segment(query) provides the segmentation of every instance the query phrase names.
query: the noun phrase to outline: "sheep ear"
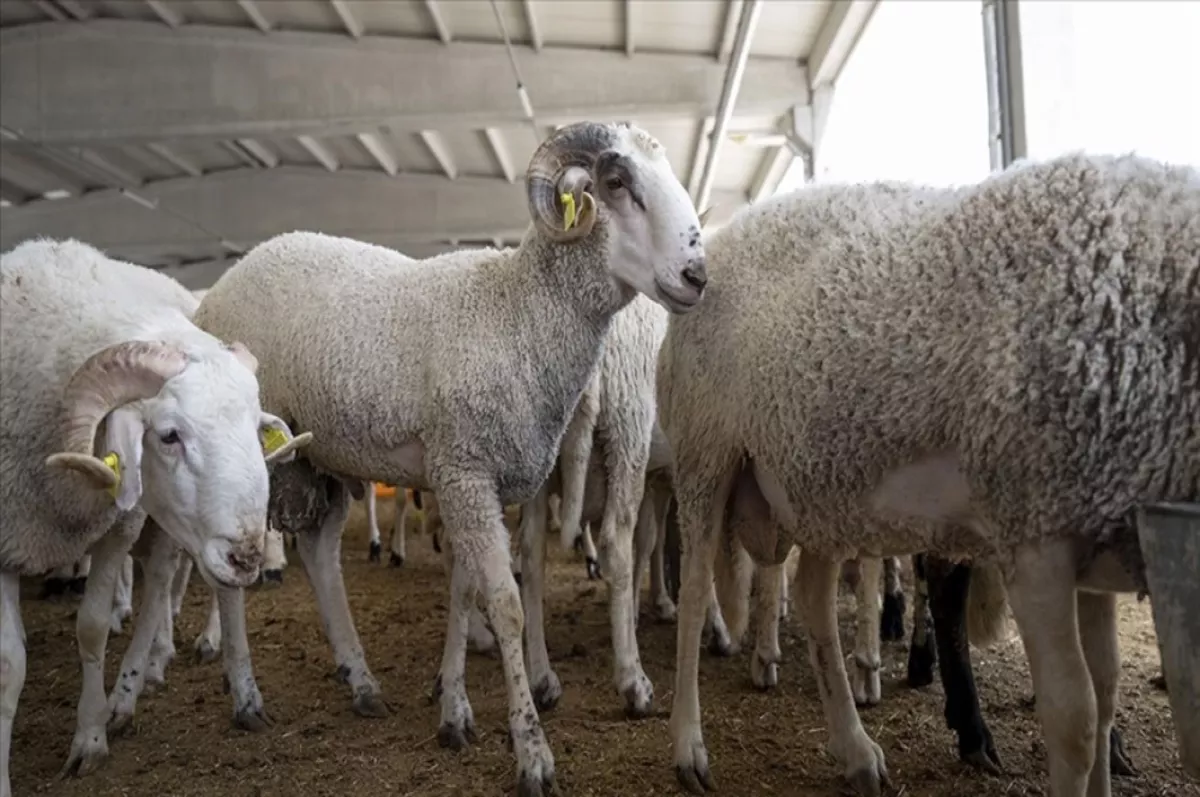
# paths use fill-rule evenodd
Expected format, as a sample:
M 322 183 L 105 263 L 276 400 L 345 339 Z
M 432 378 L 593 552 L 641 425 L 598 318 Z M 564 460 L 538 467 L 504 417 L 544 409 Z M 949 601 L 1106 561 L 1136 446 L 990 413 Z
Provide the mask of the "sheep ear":
M 117 507 L 122 511 L 129 511 L 140 501 L 142 493 L 141 466 L 145 429 L 140 414 L 130 408 L 119 408 L 108 415 L 105 442 L 107 450 L 117 455 L 118 481 L 115 487 L 114 496 Z

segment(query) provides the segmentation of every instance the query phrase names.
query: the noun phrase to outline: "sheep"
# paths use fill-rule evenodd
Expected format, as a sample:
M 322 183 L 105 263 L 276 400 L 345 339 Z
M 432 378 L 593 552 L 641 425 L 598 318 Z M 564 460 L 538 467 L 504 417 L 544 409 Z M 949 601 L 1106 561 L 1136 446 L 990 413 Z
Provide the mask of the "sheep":
M 417 262 L 382 247 L 311 233 L 288 233 L 258 245 L 218 280 L 197 310 L 197 323 L 214 334 L 246 339 L 263 363 L 260 382 L 264 403 L 318 436 L 306 452 L 312 478 L 300 489 L 328 504 L 328 512 L 299 530 L 300 554 L 315 590 L 339 667 L 345 672 L 360 712 L 384 713 L 378 682 L 369 671 L 348 609 L 337 559 L 350 496 L 361 497 L 364 480 L 434 491 L 454 556 L 447 642 L 439 677 L 442 711 L 441 745 L 460 748 L 474 732 L 463 677 L 469 597 L 481 588 L 504 665 L 520 794 L 542 794 L 553 781 L 553 760 L 534 707 L 522 657 L 520 598 L 504 543 L 503 505 L 532 499 L 550 473 L 569 417 L 597 364 L 612 318 L 640 291 L 680 314 L 698 306 L 706 282 L 697 214 L 657 140 L 633 126 L 580 123 L 557 130 L 535 151 L 525 180 L 533 224 L 517 249 L 456 252 Z M 388 369 L 359 342 L 365 339 L 389 348 Z
M 1145 502 L 1200 499 L 1200 171 L 1135 158 L 1072 155 L 1039 164 L 1023 164 L 968 188 L 938 189 L 888 184 L 813 187 L 748 208 L 706 242 L 713 282 L 702 313 L 671 319 L 659 359 L 659 412 L 673 451 L 683 552 L 675 701 L 670 724 L 678 779 L 693 792 L 711 787 L 697 692 L 697 643 L 714 548 L 723 534 L 737 534 L 758 561 L 775 562 L 793 541 L 802 548 L 797 587 L 833 752 L 859 793 L 877 795 L 888 776 L 884 756 L 857 718 L 842 665 L 835 610 L 837 562 L 849 555 L 899 555 L 921 551 L 970 556 L 1000 566 L 1033 675 L 1053 797 L 1109 794 L 1109 731 L 1113 722 L 1118 658 L 1113 591 L 1142 586 L 1131 510 Z
M 83 676 L 76 731 L 64 772 L 89 773 L 107 756 L 103 661 L 115 589 L 126 554 L 145 522 L 162 528 L 191 554 L 212 581 L 238 587 L 258 576 L 267 504 L 267 470 L 259 437 L 269 431 L 285 441 L 266 460 L 290 457 L 311 438 L 293 438 L 286 423 L 260 409 L 254 357 L 241 343 L 226 343 L 198 329 L 188 320 L 198 301 L 176 282 L 151 270 L 112 259 L 79 241 L 40 239 L 24 242 L 0 257 L 0 379 L 5 387 L 0 407 L 5 445 L 0 452 L 0 539 L 0 670 L 0 796 L 10 796 L 9 756 L 13 720 L 27 667 L 19 598 L 19 578 L 62 566 L 90 553 L 91 567 L 77 622 Z M 148 593 L 165 585 L 147 583 Z
M 557 468 L 534 500 L 522 506 L 521 539 L 522 602 L 525 614 L 525 643 L 535 703 L 541 712 L 551 709 L 562 695 L 561 683 L 551 667 L 544 637 L 543 594 L 549 492 L 559 490 L 562 497 L 561 542 L 569 550 L 587 508 L 587 520 L 600 523 L 600 566 L 609 584 L 614 662 L 614 684 L 630 717 L 644 717 L 652 707 L 653 687 L 641 665 L 635 630 L 637 591 L 634 576 L 634 537 L 643 497 L 655 415 L 654 370 L 659 346 L 666 327 L 667 311 L 647 297 L 638 296 L 614 317 L 598 366 L 577 405 L 561 444 Z
M 1002 774 L 1003 769 L 987 726 L 981 715 L 971 662 L 970 645 L 985 646 L 997 640 L 1003 633 L 1006 602 L 1001 572 L 993 565 L 980 566 L 931 554 L 918 554 L 913 556 L 913 569 L 919 595 L 926 596 L 936 641 L 913 638 L 906 682 L 912 689 L 932 684 L 934 665 L 938 663 L 943 686 L 947 726 L 956 733 L 960 759 L 978 769 L 996 775 Z M 1130 776 L 1136 774 L 1115 722 L 1109 736 L 1109 764 L 1111 775 Z
M 389 546 L 390 550 L 389 565 L 396 567 L 402 567 L 406 555 L 406 550 L 404 520 L 407 514 L 409 504 L 404 490 L 397 489 L 394 499 L 395 511 Z M 369 544 L 369 562 L 381 562 L 382 545 L 377 513 L 377 499 L 375 494 L 374 485 L 369 485 L 366 491 L 366 499 L 368 518 Z M 419 510 L 419 497 L 416 505 Z

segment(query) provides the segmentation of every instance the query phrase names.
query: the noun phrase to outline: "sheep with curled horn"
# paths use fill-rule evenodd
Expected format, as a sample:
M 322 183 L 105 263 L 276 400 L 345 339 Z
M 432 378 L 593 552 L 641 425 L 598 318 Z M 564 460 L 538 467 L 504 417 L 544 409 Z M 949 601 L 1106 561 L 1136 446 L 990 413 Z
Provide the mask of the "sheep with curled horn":
M 454 558 L 446 647 L 436 686 L 442 709 L 440 743 L 458 749 L 474 736 L 474 719 L 463 682 L 469 605 L 477 590 L 482 591 L 503 662 L 520 795 L 541 795 L 553 782 L 554 761 L 537 716 L 523 660 L 523 613 L 503 524 L 503 505 L 535 499 L 554 464 L 567 423 L 596 366 L 613 318 L 639 291 L 675 313 L 689 312 L 700 303 L 706 280 L 699 218 L 658 142 L 637 127 L 581 122 L 560 129 L 537 148 L 525 176 L 526 196 L 532 223 L 516 249 L 459 251 L 415 263 L 384 247 L 312 233 L 291 233 L 263 242 L 225 273 L 204 298 L 196 315 L 198 325 L 216 335 L 245 341 L 259 357 L 263 405 L 316 436 L 305 457 L 314 467 L 308 489 L 329 491 L 329 512 L 297 529 L 299 554 L 313 586 L 338 666 L 353 691 L 355 708 L 368 716 L 387 712 L 378 682 L 369 670 L 346 600 L 337 556 L 350 498 L 371 481 L 434 491 Z M 638 663 L 623 674 L 622 691 L 643 705 L 651 699 L 651 684 Z M 619 600 L 632 607 L 632 582 L 624 582 Z
M 103 662 L 116 585 L 126 556 L 145 521 L 189 553 L 210 582 L 238 588 L 258 578 L 267 513 L 267 468 L 260 436 L 268 432 L 281 435 L 283 443 L 268 459 L 284 461 L 310 438 L 293 438 L 285 422 L 261 410 L 253 356 L 242 344 L 225 344 L 189 321 L 198 301 L 176 281 L 149 269 L 118 261 L 81 242 L 40 239 L 22 243 L 0 257 L 0 381 L 4 386 L 0 410 L 5 445 L 0 450 L 0 666 L 0 796 L 11 797 L 9 759 L 13 722 L 26 671 L 26 652 L 19 601 L 19 578 L 70 564 L 90 553 L 90 572 L 76 622 L 83 672 L 76 731 L 64 772 L 88 773 L 106 759 L 109 710 L 104 687 Z M 147 638 L 156 630 L 173 568 L 146 578 Z M 247 695 L 247 711 L 261 710 L 261 695 Z

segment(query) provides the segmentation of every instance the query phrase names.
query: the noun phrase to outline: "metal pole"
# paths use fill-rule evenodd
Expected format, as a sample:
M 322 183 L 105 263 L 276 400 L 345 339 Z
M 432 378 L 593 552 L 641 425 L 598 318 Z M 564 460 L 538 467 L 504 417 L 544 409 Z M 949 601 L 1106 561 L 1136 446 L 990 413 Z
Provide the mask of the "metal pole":
M 726 71 L 719 102 L 696 198 L 696 208 L 706 209 L 711 192 L 716 170 L 716 166 L 731 115 L 737 100 L 750 50 L 750 46 L 761 10 L 761 0 L 747 0 L 743 6 L 733 47 L 732 57 Z
M 993 170 L 1001 170 L 1027 155 L 1018 0 L 982 0 L 984 44 L 987 76 L 990 163 Z

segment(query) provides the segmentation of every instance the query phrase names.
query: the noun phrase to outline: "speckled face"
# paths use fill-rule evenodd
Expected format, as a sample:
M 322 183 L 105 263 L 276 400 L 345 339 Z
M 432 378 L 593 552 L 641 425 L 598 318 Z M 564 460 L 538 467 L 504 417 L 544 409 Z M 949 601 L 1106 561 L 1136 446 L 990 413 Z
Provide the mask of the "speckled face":
M 636 128 L 620 126 L 612 146 L 598 158 L 595 168 L 597 195 L 609 212 L 609 222 L 612 226 L 610 272 L 615 279 L 661 304 L 672 313 L 687 313 L 700 302 L 706 282 L 705 258 L 698 216 L 688 194 L 672 170 L 664 150 L 651 136 Z

